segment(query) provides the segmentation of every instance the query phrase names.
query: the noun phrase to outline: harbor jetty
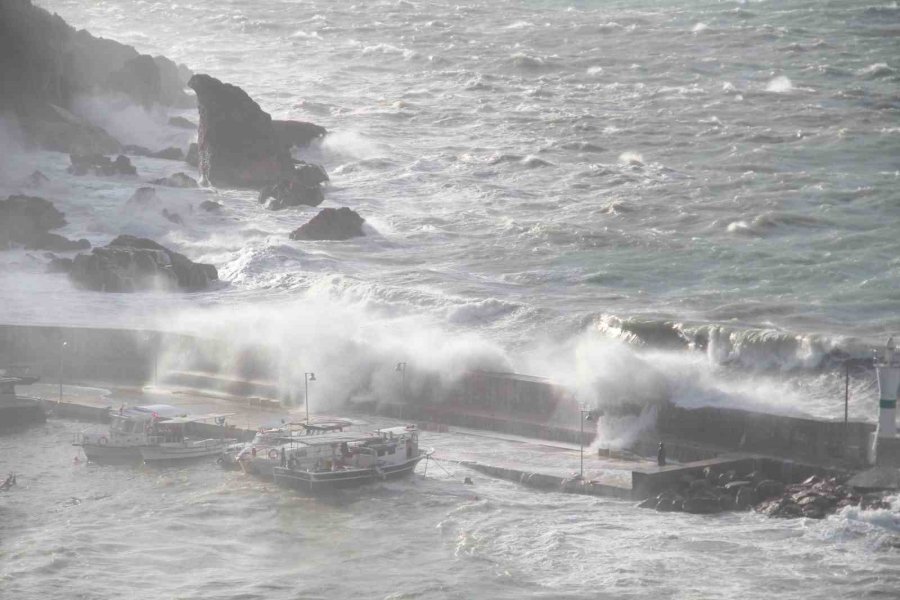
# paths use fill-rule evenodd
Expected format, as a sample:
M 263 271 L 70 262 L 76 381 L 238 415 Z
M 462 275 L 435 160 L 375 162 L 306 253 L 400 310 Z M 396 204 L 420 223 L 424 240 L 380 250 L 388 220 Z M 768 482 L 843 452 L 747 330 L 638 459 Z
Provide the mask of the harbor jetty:
M 882 389 L 882 417 L 878 424 L 856 421 L 841 422 L 710 407 L 690 409 L 670 404 L 656 406 L 656 422 L 626 448 L 605 448 L 597 446 L 593 429 L 580 427 L 586 412 L 564 386 L 542 378 L 516 374 L 475 371 L 463 375 L 454 387 L 429 390 L 431 397 L 408 398 L 406 391 L 391 401 L 353 404 L 340 411 L 380 421 L 381 426 L 405 422 L 415 423 L 422 429 L 423 443 L 440 449 L 432 459 L 441 461 L 441 448 L 453 448 L 454 464 L 482 474 L 541 489 L 633 500 L 662 511 L 713 512 L 765 505 L 778 516 L 820 516 L 828 510 L 821 500 L 808 500 L 797 509 L 783 507 L 810 498 L 826 497 L 834 508 L 843 501 L 861 503 L 865 499 L 844 482 L 874 466 L 892 473 L 899 467 L 893 451 L 897 429 L 890 438 L 885 416 L 897 387 L 892 375 L 900 366 L 889 351 L 877 367 Z M 194 412 L 231 412 L 229 436 L 249 441 L 258 427 L 302 418 L 305 406 L 266 376 L 262 357 L 249 357 L 243 362 L 244 376 L 210 370 L 206 354 L 215 342 L 162 332 L 48 327 L 0 326 L 0 358 L 31 362 L 67 387 L 79 384 L 105 388 L 106 394 L 71 392 L 43 402 L 44 409 L 55 417 L 104 422 L 112 409 L 127 401 L 130 405 L 172 401 Z M 179 367 L 159 371 L 159 355 L 163 351 L 179 354 Z M 898 478 L 882 474 L 864 493 L 896 487 Z M 658 441 L 664 441 L 669 463 L 657 463 Z M 784 510 L 771 509 L 771 503 L 787 494 L 798 497 L 781 503 Z

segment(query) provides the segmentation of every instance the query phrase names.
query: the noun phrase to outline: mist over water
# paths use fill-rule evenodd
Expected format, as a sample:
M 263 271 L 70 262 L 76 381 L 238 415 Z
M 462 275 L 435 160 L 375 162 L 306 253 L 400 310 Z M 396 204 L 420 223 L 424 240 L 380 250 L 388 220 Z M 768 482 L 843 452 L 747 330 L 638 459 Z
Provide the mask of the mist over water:
M 145 236 L 218 268 L 224 284 L 205 293 L 107 295 L 73 290 L 62 276 L 45 275 L 41 258 L 18 250 L 0 257 L 4 322 L 156 327 L 221 337 L 233 346 L 263 343 L 281 350 L 285 384 L 305 369 L 329 372 L 334 400 L 391 393 L 383 368 L 405 359 L 422 372 L 450 374 L 474 367 L 541 374 L 572 386 L 588 404 L 667 398 L 689 405 L 716 404 L 842 416 L 841 378 L 826 369 L 835 350 L 859 355 L 900 327 L 895 192 L 900 176 L 900 143 L 896 32 L 900 12 L 890 3 L 792 3 L 520 2 L 481 3 L 373 2 L 364 7 L 328 2 L 84 2 L 49 0 L 40 4 L 80 26 L 241 86 L 275 118 L 309 119 L 334 133 L 297 157 L 323 163 L 331 177 L 324 206 L 349 206 L 367 219 L 367 237 L 347 242 L 292 242 L 286 235 L 316 212 L 304 207 L 276 213 L 263 210 L 251 191 L 157 189 L 160 205 L 142 212 L 127 203 L 141 182 L 187 168 L 181 163 L 135 158 L 139 178 L 68 177 L 65 156 L 37 152 L 3 167 L 0 193 L 27 192 L 20 182 L 38 167 L 52 182 L 38 192 L 63 208 L 70 224 L 63 233 L 102 245 L 121 232 Z M 106 98 L 81 98 L 77 108 L 124 141 L 150 147 L 187 146 L 192 133 L 166 126 L 167 116 Z M 852 416 L 870 417 L 869 376 L 853 382 Z M 196 210 L 204 198 L 226 205 L 220 216 Z M 177 227 L 160 215 L 159 207 L 181 215 L 185 223 Z

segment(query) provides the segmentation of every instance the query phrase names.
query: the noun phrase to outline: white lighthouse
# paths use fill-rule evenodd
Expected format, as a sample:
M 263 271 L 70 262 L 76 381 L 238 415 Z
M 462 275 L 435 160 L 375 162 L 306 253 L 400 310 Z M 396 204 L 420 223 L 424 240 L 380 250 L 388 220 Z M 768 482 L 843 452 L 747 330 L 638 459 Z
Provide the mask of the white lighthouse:
M 874 462 L 878 464 L 895 463 L 898 458 L 897 454 L 900 449 L 900 441 L 897 437 L 896 408 L 900 383 L 900 361 L 896 355 L 893 336 L 886 343 L 883 359 L 875 362 L 879 391 L 879 412 L 878 423 L 873 446 Z

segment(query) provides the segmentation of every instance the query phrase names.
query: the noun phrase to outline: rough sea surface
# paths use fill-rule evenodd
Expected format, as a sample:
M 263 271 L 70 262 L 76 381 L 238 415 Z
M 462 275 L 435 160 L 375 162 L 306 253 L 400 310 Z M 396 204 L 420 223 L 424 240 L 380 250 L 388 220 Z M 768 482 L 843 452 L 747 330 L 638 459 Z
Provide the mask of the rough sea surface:
M 74 290 L 63 276 L 45 274 L 42 252 L 0 252 L 0 322 L 162 328 L 223 338 L 223 350 L 264 343 L 284 350 L 283 383 L 303 385 L 303 371 L 316 370 L 321 400 L 398 394 L 394 363 L 408 360 L 410 387 L 424 371 L 451 377 L 473 367 L 546 375 L 573 386 L 586 403 L 671 400 L 842 418 L 843 378 L 828 357 L 837 348 L 859 356 L 900 328 L 900 7 L 890 1 L 391 1 L 185 0 L 40 0 L 70 23 L 243 87 L 273 117 L 314 121 L 333 133 L 298 157 L 322 163 L 332 177 L 323 206 L 349 206 L 367 219 L 367 238 L 344 242 L 292 242 L 286 236 L 318 209 L 267 212 L 250 191 L 158 189 L 161 205 L 146 211 L 127 202 L 143 182 L 188 169 L 183 163 L 137 158 L 138 178 L 72 177 L 63 154 L 19 152 L 15 127 L 0 123 L 0 194 L 34 193 L 55 201 L 71 224 L 58 233 L 103 245 L 120 233 L 143 235 L 219 269 L 223 285 L 199 294 L 104 294 Z M 430 468 L 427 477 L 360 490 L 335 503 L 310 500 L 205 465 L 159 470 L 72 465 L 74 424 L 52 422 L 37 433 L 0 438 L 0 469 L 21 472 L 19 488 L 0 497 L 0 598 L 289 598 L 892 598 L 898 593 L 897 512 L 846 510 L 823 521 L 779 521 L 748 513 L 712 517 L 647 513 L 625 502 L 528 491 L 513 484 L 477 477 L 475 490 L 460 485 L 466 471 Z M 192 133 L 167 127 L 168 116 L 123 105 L 119 99 L 89 97 L 78 108 L 125 142 L 151 147 L 188 146 Z M 876 404 L 871 372 L 851 380 L 851 417 L 873 419 Z M 52 180 L 38 191 L 22 185 L 36 167 Z M 226 205 L 220 216 L 197 210 L 206 198 Z M 179 227 L 159 215 L 162 207 L 183 216 Z

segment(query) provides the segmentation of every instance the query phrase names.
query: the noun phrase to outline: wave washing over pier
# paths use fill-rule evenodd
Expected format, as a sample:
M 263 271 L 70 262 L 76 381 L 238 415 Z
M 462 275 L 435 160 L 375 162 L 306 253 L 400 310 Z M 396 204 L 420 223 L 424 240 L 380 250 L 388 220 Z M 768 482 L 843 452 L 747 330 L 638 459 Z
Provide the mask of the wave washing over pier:
M 256 190 L 148 185 L 182 171 L 199 180 L 196 166 L 149 154 L 170 147 L 186 152 L 197 136 L 198 111 L 191 103 L 140 106 L 111 91 L 122 79 L 102 79 L 108 89 L 67 97 L 67 110 L 102 127 L 126 148 L 137 175 L 75 174 L 68 154 L 34 148 L 16 120 L 0 115 L 0 200 L 19 194 L 46 198 L 66 217 L 55 233 L 102 248 L 121 235 L 146 238 L 218 272 L 200 291 L 100 292 L 80 287 L 47 266 L 76 253 L 13 248 L 0 253 L 0 358 L 12 364 L 20 353 L 41 368 L 45 385 L 61 380 L 104 388 L 143 382 L 165 389 L 245 386 L 243 396 L 268 396 L 294 410 L 306 400 L 307 375 L 314 370 L 316 409 L 323 412 L 418 403 L 434 416 L 473 373 L 525 373 L 564 393 L 563 439 L 579 428 L 578 406 L 608 416 L 591 436 L 589 453 L 632 446 L 650 429 L 659 407 L 733 409 L 842 422 L 846 407 L 856 440 L 866 436 L 879 406 L 871 351 L 900 328 L 900 203 L 899 8 L 893 2 L 517 1 L 444 3 L 428 0 L 367 2 L 70 0 L 36 2 L 74 26 L 238 86 L 275 119 L 314 122 L 329 133 L 292 153 L 295 159 L 321 165 L 329 176 L 321 206 L 266 210 Z M 16 491 L 0 497 L 0 587 L 23 599 L 53 596 L 237 598 L 398 598 L 889 597 L 900 582 L 896 559 L 900 521 L 895 510 L 846 507 L 822 520 L 776 520 L 751 512 L 707 516 L 635 510 L 631 501 L 529 489 L 466 470 L 467 447 L 448 431 L 430 433 L 444 461 L 406 483 L 386 483 L 328 504 L 200 465 L 156 470 L 72 464 L 71 439 L 82 426 L 53 418 L 44 426 L 0 439 L 0 469 L 20 473 Z M 306 241 L 291 234 L 324 208 L 349 207 L 365 219 L 360 237 L 338 241 Z M 479 419 L 510 410 L 499 391 Z M 539 462 L 534 445 L 524 445 L 522 463 Z M 485 437 L 478 445 L 516 450 Z

